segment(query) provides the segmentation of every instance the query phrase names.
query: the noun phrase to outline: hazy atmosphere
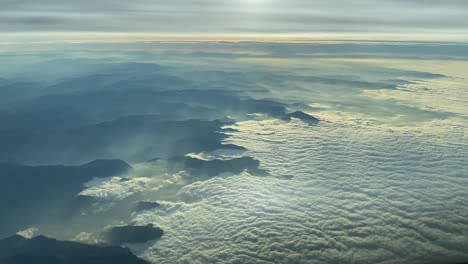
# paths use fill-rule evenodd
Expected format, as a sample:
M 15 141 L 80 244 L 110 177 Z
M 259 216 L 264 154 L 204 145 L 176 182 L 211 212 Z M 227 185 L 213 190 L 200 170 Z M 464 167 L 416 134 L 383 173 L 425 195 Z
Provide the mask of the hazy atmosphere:
M 17 32 L 84 31 L 115 32 L 196 33 L 244 34 L 273 33 L 350 32 L 364 32 L 379 33 L 384 32 L 442 34 L 458 33 L 467 34 L 468 22 L 468 2 L 461 0 L 438 1 L 434 0 L 392 0 L 388 1 L 360 0 L 353 1 L 337 0 L 328 1 L 320 0 L 291 0 L 286 2 L 277 0 L 232 0 L 228 1 L 208 0 L 183 0 L 169 1 L 153 0 L 125 1 L 121 0 L 75 1 L 46 0 L 42 1 L 22 0 L 2 0 L 0 31 Z
M 468 263 L 468 42 L 468 4 L 464 1 L 339 1 L 214 0 L 140 1 L 55 1 L 0 0 L 0 225 L 0 264 L 42 263 L 57 264 L 80 263 L 305 263 Z

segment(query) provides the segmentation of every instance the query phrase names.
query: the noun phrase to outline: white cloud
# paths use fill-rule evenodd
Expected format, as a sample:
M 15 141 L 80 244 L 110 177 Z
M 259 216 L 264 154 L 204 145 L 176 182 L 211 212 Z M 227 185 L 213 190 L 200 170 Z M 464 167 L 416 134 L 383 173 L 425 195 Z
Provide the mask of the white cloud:
M 440 145 L 431 139 L 439 134 L 431 134 L 430 127 L 425 127 L 425 134 L 412 133 L 412 125 L 389 131 L 388 125 L 368 127 L 352 119 L 345 123 L 324 122 L 318 126 L 310 126 L 299 121 L 286 122 L 271 120 L 242 122 L 235 127 L 241 131 L 234 134 L 229 142 L 249 147 L 247 154 L 259 159 L 272 173 L 272 177 L 254 177 L 247 174 L 225 178 L 216 178 L 184 187 L 180 192 L 202 199 L 193 204 L 178 204 L 178 210 L 150 212 L 134 216 L 138 223 L 157 223 L 166 231 L 165 236 L 141 255 L 154 262 L 231 263 L 333 263 L 420 262 L 431 260 L 463 259 L 468 257 L 463 249 L 468 244 L 466 220 L 466 178 L 457 177 L 467 170 L 462 161 L 467 156 L 460 153 L 464 146 Z M 295 175 L 291 180 L 285 180 L 274 176 Z
M 26 238 L 31 238 L 39 234 L 39 229 L 32 227 L 30 228 L 17 232 L 17 236 L 18 235 L 22 236 Z

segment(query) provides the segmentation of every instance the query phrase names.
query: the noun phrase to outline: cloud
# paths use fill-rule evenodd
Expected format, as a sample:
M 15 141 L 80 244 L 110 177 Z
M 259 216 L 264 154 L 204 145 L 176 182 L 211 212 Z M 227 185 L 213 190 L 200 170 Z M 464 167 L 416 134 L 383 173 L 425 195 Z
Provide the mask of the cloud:
M 2 0 L 1 17 L 15 17 L 19 18 L 0 25 L 0 31 L 8 32 L 23 31 L 43 32 L 58 31 L 73 32 L 95 31 L 118 32 L 137 32 L 201 34 L 235 34 L 258 33 L 277 34 L 294 33 L 335 32 L 390 32 L 409 33 L 422 32 L 431 34 L 455 32 L 464 32 L 468 22 L 466 1 L 378 1 L 362 0 L 350 2 L 342 0 L 324 1 L 313 1 L 297 0 L 285 2 L 274 0 L 254 2 L 246 1 L 186 0 L 170 1 L 150 1 L 146 0 L 137 2 L 100 0 L 94 1 L 67 2 L 52 0 L 37 2 L 28 0 L 18 1 Z M 34 18 L 54 23 L 31 24 Z
M 35 25 L 40 26 L 48 26 L 58 24 L 65 22 L 65 20 L 52 16 L 5 16 L 0 19 L 0 23 L 9 24 L 18 24 L 18 25 L 22 24 L 26 26 L 31 26 Z
M 205 263 L 218 262 L 234 263 L 235 261 L 269 263 L 370 263 L 381 262 L 422 263 L 442 261 L 452 263 L 468 258 L 463 249 L 467 242 L 466 214 L 460 210 L 459 199 L 465 200 L 463 179 L 455 176 L 464 170 L 462 163 L 463 155 L 459 156 L 450 153 L 464 147 L 446 147 L 430 141 L 427 137 L 437 137 L 437 133 L 411 137 L 405 136 L 409 131 L 403 127 L 398 131 L 389 132 L 386 126 L 370 128 L 353 121 L 344 124 L 322 123 L 314 128 L 300 122 L 287 123 L 271 120 L 267 121 L 250 121 L 238 124 L 236 128 L 240 130 L 230 140 L 237 144 L 250 146 L 249 154 L 261 160 L 264 165 L 272 169 L 271 175 L 295 174 L 294 178 L 287 180 L 275 177 L 259 178 L 247 174 L 226 178 L 216 178 L 184 187 L 180 192 L 202 198 L 195 205 L 182 204 L 177 211 L 156 210 L 137 214 L 133 220 L 139 224 L 158 223 L 165 231 L 167 235 L 141 255 L 154 262 L 163 261 L 171 263 L 186 261 Z M 264 130 L 276 133 L 255 133 Z
M 39 229 L 35 228 L 27 228 L 29 229 L 22 230 L 18 232 L 17 231 L 17 235 L 21 236 L 25 238 L 29 239 L 37 235 L 39 231 Z
M 85 184 L 86 189 L 82 191 L 79 195 L 95 197 L 101 200 L 104 200 L 112 202 L 117 202 L 137 193 L 148 190 L 152 191 L 157 190 L 157 186 L 151 186 L 151 178 L 144 178 L 124 179 L 120 177 L 111 177 L 113 178 L 102 179 L 98 178 L 91 181 Z
M 179 157 L 168 159 L 155 159 L 145 163 L 134 164 L 133 169 L 128 172 L 119 176 L 106 178 L 96 178 L 84 184 L 84 190 L 79 193 L 79 196 L 87 199 L 91 198 L 93 202 L 89 209 L 84 207 L 93 214 L 97 214 L 112 210 L 121 210 L 118 208 L 124 208 L 124 210 L 130 210 L 128 214 L 141 211 L 141 204 L 151 207 L 148 209 L 160 209 L 159 203 L 153 202 L 157 199 L 182 201 L 194 201 L 192 197 L 179 192 L 185 186 L 198 181 L 205 181 L 215 177 L 227 176 L 241 173 L 244 171 L 260 176 L 266 176 L 269 174 L 264 170 L 259 168 L 259 161 L 249 157 L 236 157 L 221 159 L 202 160 L 189 156 L 185 157 Z M 151 202 L 141 202 L 146 199 Z M 165 209 L 164 202 L 161 206 Z

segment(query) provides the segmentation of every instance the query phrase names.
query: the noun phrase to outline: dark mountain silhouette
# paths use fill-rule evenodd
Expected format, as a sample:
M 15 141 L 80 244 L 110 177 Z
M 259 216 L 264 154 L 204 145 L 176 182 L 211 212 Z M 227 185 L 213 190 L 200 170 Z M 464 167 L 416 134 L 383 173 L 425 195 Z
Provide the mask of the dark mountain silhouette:
M 210 151 L 218 149 L 243 149 L 237 146 L 221 144 L 226 137 L 222 132 L 222 127 L 227 123 L 219 121 L 188 120 L 178 121 L 167 120 L 155 115 L 142 115 L 140 116 L 126 116 L 110 121 L 84 126 L 78 128 L 45 132 L 32 134 L 28 131 L 21 130 L 18 134 L 13 131 L 3 133 L 6 147 L 11 151 L 0 150 L 0 159 L 6 160 L 21 161 L 34 164 L 48 164 L 52 163 L 71 164 L 79 164 L 91 160 L 103 158 L 108 159 L 122 159 L 132 162 L 140 162 L 145 161 L 155 156 L 167 157 L 181 155 L 192 152 Z M 2 134 L 0 130 L 0 143 Z
M 301 120 L 312 124 L 316 124 L 321 121 L 315 117 L 300 111 L 295 111 L 295 112 L 288 114 L 285 117 L 286 120 L 290 120 L 292 118 L 300 119 Z
M 286 105 L 270 100 L 252 98 L 244 91 L 201 85 L 196 82 L 169 75 L 160 65 L 148 63 L 109 63 L 101 65 L 89 65 L 97 71 L 67 78 L 42 89 L 37 88 L 34 96 L 26 96 L 12 104 L 0 105 L 0 161 L 27 164 L 59 164 L 74 165 L 99 158 L 112 159 L 122 159 L 132 162 L 144 161 L 154 156 L 167 157 L 181 155 L 191 152 L 214 150 L 218 148 L 236 148 L 231 145 L 221 146 L 220 141 L 225 137 L 218 132 L 225 123 L 211 120 L 225 120 L 229 122 L 248 119 L 251 113 L 260 113 L 276 118 L 283 118 L 287 112 Z M 15 91 L 23 87 L 29 88 L 35 86 L 31 84 L 10 83 L 4 80 L 0 85 L 14 85 L 13 89 L 4 89 Z
M 141 201 L 137 203 L 136 206 L 135 210 L 138 212 L 149 210 L 157 208 L 161 206 L 162 205 L 156 202 L 145 201 Z
M 69 207 L 77 194 L 83 190 L 83 184 L 89 181 L 95 177 L 107 177 L 122 174 L 132 168 L 128 164 L 120 160 L 97 160 L 78 166 L 26 166 L 14 164 L 0 164 L 0 213 L 2 216 L 0 228 L 0 236 L 9 234 L 8 232 L 15 232 L 22 228 L 26 228 L 32 224 L 38 224 L 42 222 L 52 222 L 65 217 L 64 212 L 67 212 Z
M 227 173 L 238 174 L 246 170 L 250 173 L 258 175 L 265 175 L 267 172 L 259 168 L 260 162 L 252 157 L 243 157 L 226 160 L 203 160 L 186 156 L 181 157 L 176 157 L 165 160 L 157 159 L 150 160 L 149 162 L 154 164 L 154 166 L 161 166 L 161 162 L 165 164 L 167 171 L 174 173 L 183 170 L 189 171 L 190 175 L 187 181 L 196 181 L 208 179 L 223 173 Z
M 113 227 L 108 230 L 104 235 L 107 240 L 110 244 L 119 245 L 126 243 L 142 243 L 160 238 L 164 233 L 162 229 L 158 227 L 154 227 L 152 224 L 144 226 L 123 226 Z
M 38 236 L 31 239 L 27 239 L 18 235 L 17 235 L 1 240 L 0 241 L 0 263 L 9 264 L 100 264 L 144 264 L 148 262 L 138 258 L 134 255 L 128 249 L 114 246 L 99 246 L 87 245 L 74 242 L 60 241 L 42 236 Z

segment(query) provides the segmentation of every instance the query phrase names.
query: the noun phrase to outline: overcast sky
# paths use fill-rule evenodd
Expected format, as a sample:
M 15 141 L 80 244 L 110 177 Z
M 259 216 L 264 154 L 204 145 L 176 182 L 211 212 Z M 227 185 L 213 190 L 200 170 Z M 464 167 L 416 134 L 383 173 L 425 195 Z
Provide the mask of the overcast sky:
M 135 0 L 0 0 L 0 32 L 139 32 L 165 34 L 281 34 L 304 34 L 321 32 L 336 33 L 383 33 L 468 34 L 468 1 L 462 0 L 286 0 Z

